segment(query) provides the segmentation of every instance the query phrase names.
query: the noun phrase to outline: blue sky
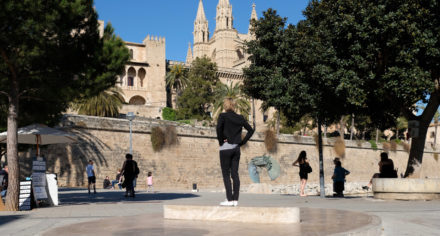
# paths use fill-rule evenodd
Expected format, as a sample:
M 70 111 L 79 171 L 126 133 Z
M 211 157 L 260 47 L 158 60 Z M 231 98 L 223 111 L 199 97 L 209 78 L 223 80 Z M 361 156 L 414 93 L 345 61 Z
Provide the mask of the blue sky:
M 166 59 L 183 61 L 185 60 L 189 42 L 193 43 L 193 26 L 196 15 L 199 0 L 95 0 L 95 6 L 98 12 L 100 21 L 111 22 L 115 29 L 115 33 L 121 37 L 124 41 L 136 42 L 140 43 L 148 35 L 154 35 L 166 38 Z M 277 10 L 278 14 L 288 18 L 288 23 L 295 24 L 303 18 L 302 12 L 308 4 L 309 0 L 229 0 L 233 8 L 234 26 L 240 33 L 247 33 L 252 7 L 252 3 L 255 3 L 258 17 L 262 17 L 262 12 L 269 8 Z M 209 22 L 209 27 L 212 36 L 215 25 L 216 7 L 219 0 L 204 0 L 203 2 L 206 16 Z

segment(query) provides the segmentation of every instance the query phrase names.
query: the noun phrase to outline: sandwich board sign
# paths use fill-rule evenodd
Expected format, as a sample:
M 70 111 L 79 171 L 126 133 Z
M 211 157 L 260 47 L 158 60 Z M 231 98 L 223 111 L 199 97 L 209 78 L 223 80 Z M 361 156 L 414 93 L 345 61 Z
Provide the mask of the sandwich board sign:
M 46 162 L 44 158 L 42 157 L 35 157 L 33 161 L 33 166 L 32 171 L 33 169 L 32 178 L 32 185 L 34 196 L 36 201 L 41 200 L 45 200 L 48 198 L 46 188 Z

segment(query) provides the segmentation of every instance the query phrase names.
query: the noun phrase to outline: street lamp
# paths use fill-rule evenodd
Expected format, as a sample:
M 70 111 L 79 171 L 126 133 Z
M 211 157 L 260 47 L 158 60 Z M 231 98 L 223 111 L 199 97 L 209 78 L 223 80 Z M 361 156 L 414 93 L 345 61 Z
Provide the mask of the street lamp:
M 134 153 L 133 152 L 132 149 L 132 121 L 135 117 L 134 113 L 132 112 L 128 112 L 126 116 L 126 117 L 129 121 L 129 140 L 130 150 L 130 154 Z

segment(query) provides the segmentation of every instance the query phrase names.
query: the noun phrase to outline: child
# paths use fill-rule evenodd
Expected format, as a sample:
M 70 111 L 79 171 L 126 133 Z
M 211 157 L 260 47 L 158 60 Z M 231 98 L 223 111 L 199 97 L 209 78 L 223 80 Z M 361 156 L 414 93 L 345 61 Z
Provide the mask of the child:
M 335 192 L 334 197 L 344 197 L 343 193 L 344 189 L 345 177 L 346 175 L 350 174 L 350 172 L 342 167 L 342 165 L 339 159 L 340 158 L 335 158 L 334 162 L 335 166 L 334 173 L 332 177 L 333 181 L 333 191 Z
M 153 191 L 153 181 L 152 172 L 148 172 L 147 181 L 147 192 L 150 192 L 150 190 Z

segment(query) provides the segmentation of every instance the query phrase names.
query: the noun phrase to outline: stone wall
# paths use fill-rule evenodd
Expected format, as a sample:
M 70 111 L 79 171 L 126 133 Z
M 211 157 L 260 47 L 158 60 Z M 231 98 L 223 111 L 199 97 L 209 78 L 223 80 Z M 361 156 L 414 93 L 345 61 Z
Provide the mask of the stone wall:
M 154 178 L 154 185 L 156 189 L 190 189 L 193 183 L 197 183 L 200 190 L 219 190 L 223 188 L 223 184 L 219 164 L 218 145 L 214 128 L 194 127 L 177 123 L 151 119 L 152 120 L 133 121 L 133 151 L 134 159 L 138 162 L 141 172 L 137 183 L 141 189 L 145 186 L 147 172 L 152 170 Z M 60 186 L 85 186 L 87 182 L 85 167 L 89 158 L 95 161 L 98 187 L 101 187 L 103 179 L 108 175 L 113 180 L 117 169 L 121 167 L 129 148 L 129 121 L 122 119 L 104 118 L 70 115 L 64 118 L 62 125 L 67 131 L 75 133 L 78 137 L 78 143 L 68 145 L 62 144 L 48 146 L 41 151 L 48 158 L 48 172 L 57 173 Z M 274 186 L 290 186 L 299 182 L 298 168 L 291 165 L 302 149 L 306 151 L 313 170 L 309 177 L 309 181 L 311 185 L 319 183 L 318 152 L 313 138 L 288 135 L 280 135 L 276 153 L 269 153 L 281 164 L 281 177 L 271 182 L 266 173 L 261 174 L 261 182 L 270 184 Z M 367 184 L 373 173 L 378 172 L 378 164 L 381 147 L 377 150 L 373 150 L 368 143 L 352 142 L 346 141 L 346 155 L 342 161 L 345 168 L 352 172 L 347 178 L 347 183 Z M 255 133 L 251 140 L 242 150 L 240 165 L 241 183 L 244 189 L 252 183 L 247 172 L 247 164 L 253 157 L 262 155 L 267 152 L 264 143 L 263 133 Z M 152 127 L 158 126 L 163 128 L 168 125 L 175 126 L 178 134 L 178 144 L 164 149 L 159 152 L 153 152 L 150 135 Z M 332 160 L 336 155 L 333 147 L 334 139 L 324 139 L 324 171 L 326 184 L 330 184 L 334 166 Z M 435 159 L 432 150 L 425 150 L 422 172 L 423 178 L 440 178 L 440 165 Z M 391 151 L 389 155 L 393 159 L 399 174 L 404 172 L 407 162 L 408 154 L 399 146 L 396 151 Z

